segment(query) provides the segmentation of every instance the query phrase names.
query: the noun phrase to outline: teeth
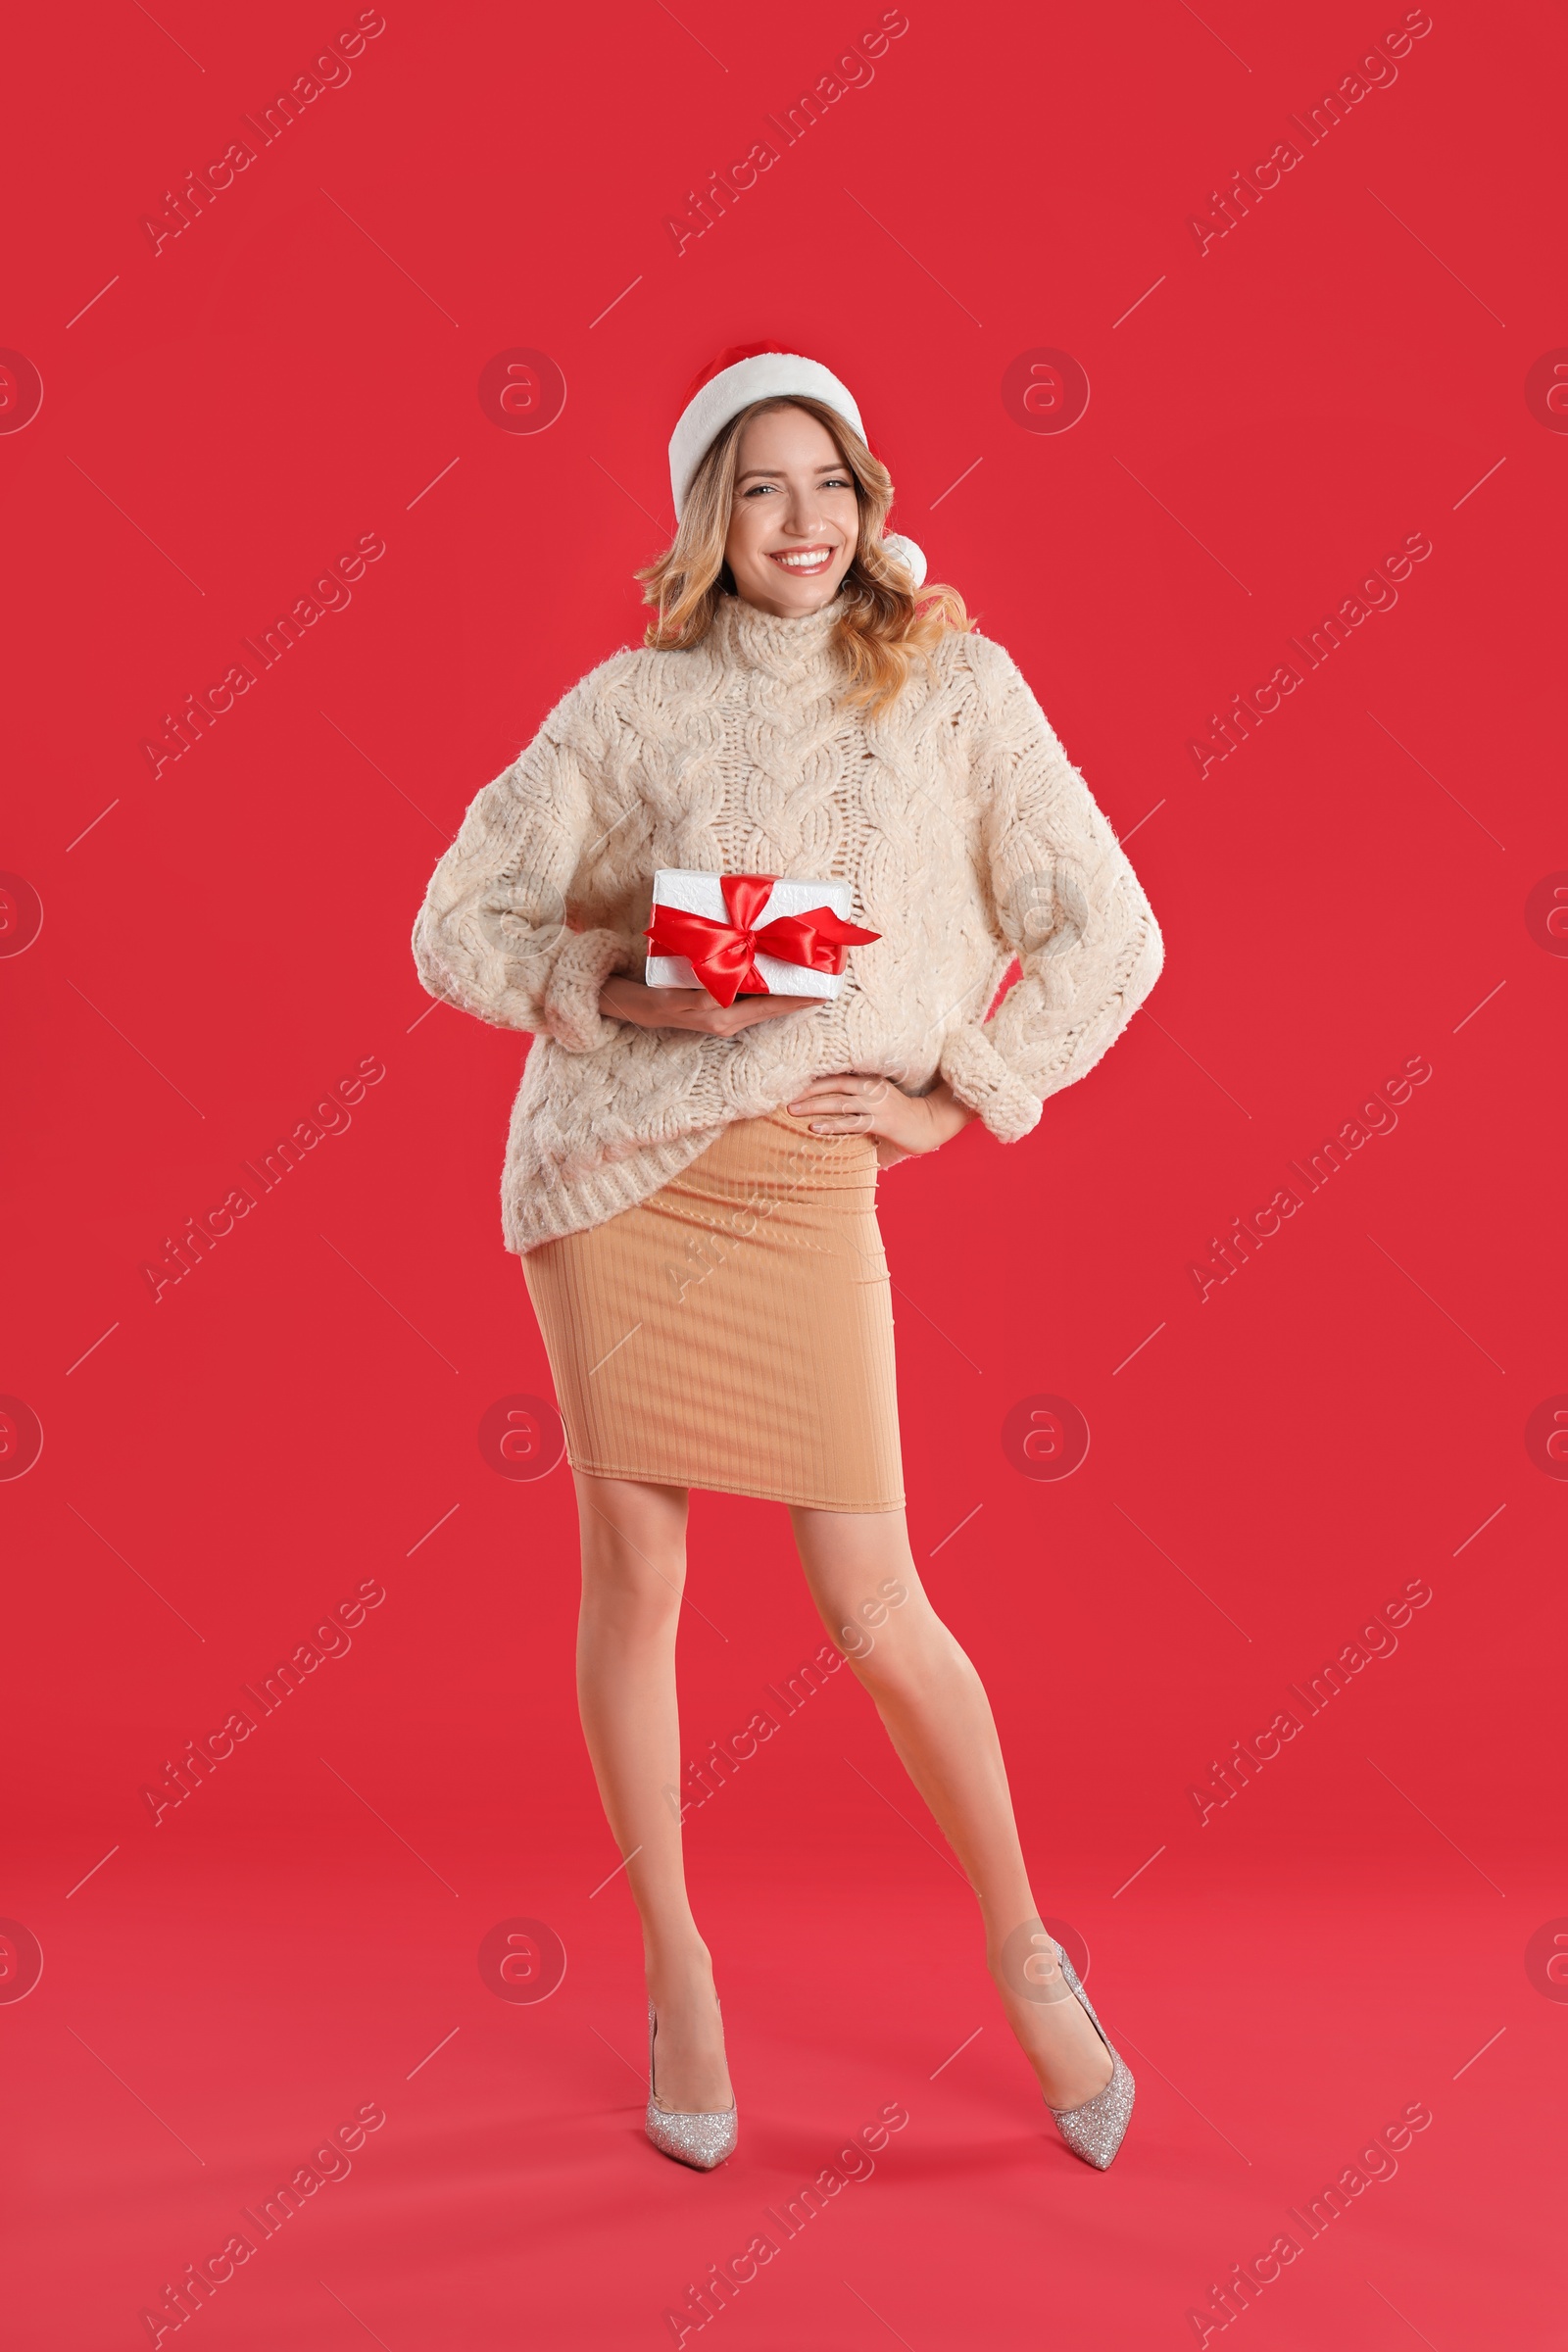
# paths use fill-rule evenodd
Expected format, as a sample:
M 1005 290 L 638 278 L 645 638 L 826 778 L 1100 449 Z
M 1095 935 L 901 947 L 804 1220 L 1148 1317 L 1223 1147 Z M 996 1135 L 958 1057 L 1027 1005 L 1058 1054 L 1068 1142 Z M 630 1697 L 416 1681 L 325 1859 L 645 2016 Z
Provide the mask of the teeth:
M 773 560 L 788 567 L 799 568 L 814 568 L 831 560 L 832 551 L 827 548 L 773 556 Z

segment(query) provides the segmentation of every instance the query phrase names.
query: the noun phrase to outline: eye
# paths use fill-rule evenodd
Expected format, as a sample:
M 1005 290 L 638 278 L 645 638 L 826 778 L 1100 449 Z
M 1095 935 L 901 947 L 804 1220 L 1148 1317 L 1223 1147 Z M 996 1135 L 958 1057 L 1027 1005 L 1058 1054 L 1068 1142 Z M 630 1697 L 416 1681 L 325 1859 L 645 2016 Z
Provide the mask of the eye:
M 771 493 L 776 486 L 766 482 L 754 485 L 743 494 L 745 498 L 752 499 L 766 493 Z

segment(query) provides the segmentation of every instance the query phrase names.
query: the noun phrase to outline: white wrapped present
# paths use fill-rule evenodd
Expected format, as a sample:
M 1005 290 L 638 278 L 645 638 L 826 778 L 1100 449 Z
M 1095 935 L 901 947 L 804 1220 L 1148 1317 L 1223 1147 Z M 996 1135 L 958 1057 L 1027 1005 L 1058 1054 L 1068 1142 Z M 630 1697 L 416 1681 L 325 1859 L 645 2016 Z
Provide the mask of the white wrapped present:
M 655 874 L 646 977 L 649 987 L 705 987 L 721 1004 L 730 1004 L 737 994 L 774 994 L 833 999 L 843 991 L 845 948 L 872 944 L 880 935 L 848 922 L 852 886 L 845 880 L 721 874 L 685 869 L 661 869 Z

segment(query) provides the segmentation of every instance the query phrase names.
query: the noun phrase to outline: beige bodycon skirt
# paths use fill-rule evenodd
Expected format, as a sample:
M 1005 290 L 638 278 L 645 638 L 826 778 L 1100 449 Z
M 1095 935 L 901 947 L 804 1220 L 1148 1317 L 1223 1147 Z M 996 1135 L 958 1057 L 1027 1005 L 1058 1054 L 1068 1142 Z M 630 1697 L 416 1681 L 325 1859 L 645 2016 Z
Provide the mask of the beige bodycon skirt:
M 890 1283 L 875 1211 L 876 1147 L 868 1136 L 813 1137 L 806 1123 L 780 1111 L 730 1125 L 686 1170 L 644 1202 L 596 1227 L 534 1248 L 521 1261 L 551 1364 L 572 1467 L 587 1473 L 731 1493 L 839 1511 L 884 1511 L 903 1505 Z

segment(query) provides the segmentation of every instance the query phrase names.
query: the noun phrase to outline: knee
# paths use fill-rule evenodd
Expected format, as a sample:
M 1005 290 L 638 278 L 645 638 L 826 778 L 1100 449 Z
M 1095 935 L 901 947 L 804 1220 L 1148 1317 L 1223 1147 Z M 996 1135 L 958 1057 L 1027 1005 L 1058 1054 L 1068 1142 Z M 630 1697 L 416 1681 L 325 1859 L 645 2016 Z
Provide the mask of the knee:
M 916 1703 L 944 1684 L 963 1655 L 953 1636 L 929 1608 L 914 1619 L 880 1637 L 860 1654 L 849 1653 L 849 1663 L 860 1683 L 877 1702 Z
M 880 1673 L 890 1652 L 906 1647 L 910 1639 L 939 1624 L 909 1560 L 901 1572 L 877 1577 L 876 1568 L 890 1564 L 885 1555 L 872 1563 L 851 1562 L 851 1571 L 819 1580 L 814 1597 L 835 1648 L 854 1668 L 871 1664 Z
M 656 1633 L 663 1630 L 678 1613 L 684 1580 L 684 1560 L 678 1553 L 664 1560 L 640 1553 L 614 1541 L 584 1544 L 582 1563 L 583 1610 L 626 1629 Z

